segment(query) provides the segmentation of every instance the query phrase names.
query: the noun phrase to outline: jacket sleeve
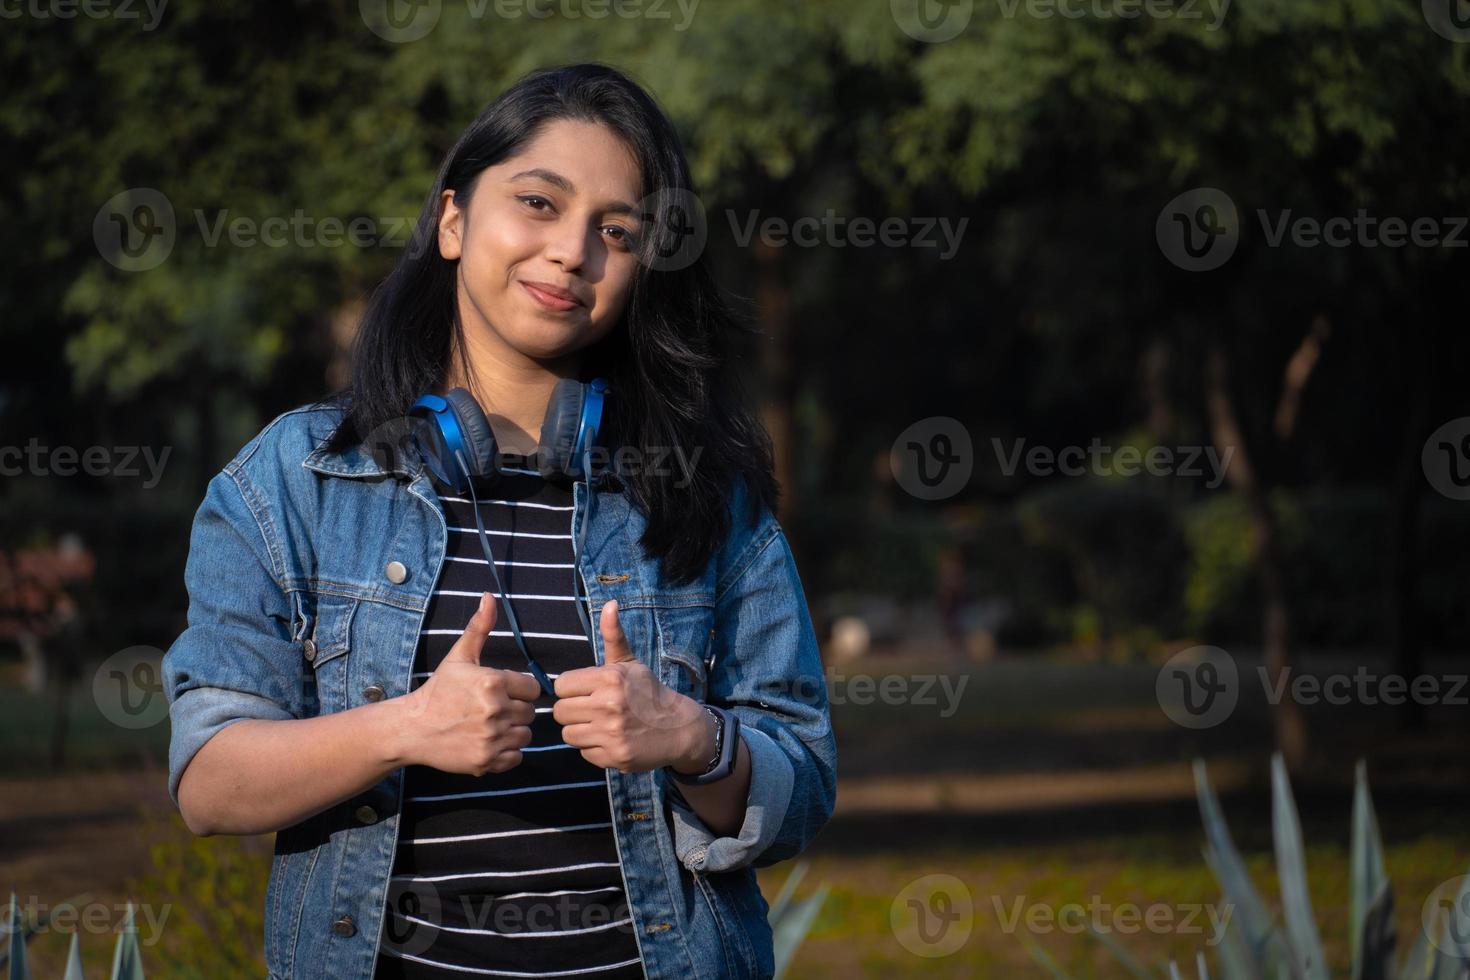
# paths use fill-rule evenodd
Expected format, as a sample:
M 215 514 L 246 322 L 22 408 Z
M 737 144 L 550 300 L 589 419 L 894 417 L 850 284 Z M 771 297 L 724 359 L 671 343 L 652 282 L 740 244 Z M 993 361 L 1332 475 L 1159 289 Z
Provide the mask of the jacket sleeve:
M 278 555 L 266 536 L 269 520 L 248 504 L 249 485 L 242 474 L 228 468 L 213 478 L 193 521 L 185 578 L 188 597 L 187 626 L 163 657 L 164 684 L 170 707 L 169 792 L 176 806 L 181 775 L 198 750 L 226 725 L 247 718 L 282 720 L 306 715 L 305 663 L 300 645 L 294 641 L 293 604 L 273 573 Z
M 676 855 L 692 871 L 719 872 L 748 866 L 763 867 L 799 854 L 830 817 L 836 797 L 836 752 L 819 649 L 795 563 L 786 536 L 772 517 L 766 517 L 717 594 L 713 642 L 714 664 L 709 676 L 708 700 L 737 714 L 752 764 L 744 823 L 735 837 L 715 836 L 676 792 L 669 794 Z

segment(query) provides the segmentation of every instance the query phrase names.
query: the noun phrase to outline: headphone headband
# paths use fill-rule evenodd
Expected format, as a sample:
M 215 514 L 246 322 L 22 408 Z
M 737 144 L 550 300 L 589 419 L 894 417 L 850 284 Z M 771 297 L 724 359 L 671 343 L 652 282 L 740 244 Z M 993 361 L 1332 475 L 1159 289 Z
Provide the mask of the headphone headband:
M 415 441 L 427 465 L 441 483 L 463 493 L 472 477 L 499 475 L 499 454 L 492 427 L 474 398 L 463 388 L 454 388 L 445 397 L 430 392 L 419 397 L 410 409 L 410 416 L 423 419 L 429 426 L 427 438 L 415 433 Z M 599 435 L 605 399 L 610 389 L 606 379 L 596 378 L 585 384 L 569 378 L 558 381 L 549 399 L 536 454 L 538 468 L 545 478 L 587 479 L 588 456 Z

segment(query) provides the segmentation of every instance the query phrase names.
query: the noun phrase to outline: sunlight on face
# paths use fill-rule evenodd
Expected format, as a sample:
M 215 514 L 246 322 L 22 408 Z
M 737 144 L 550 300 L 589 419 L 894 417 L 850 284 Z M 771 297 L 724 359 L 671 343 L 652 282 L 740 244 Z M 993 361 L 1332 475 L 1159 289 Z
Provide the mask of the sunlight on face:
M 622 316 L 637 267 L 632 240 L 639 228 L 635 207 L 640 198 L 641 172 L 629 146 L 607 126 L 559 118 L 549 123 L 514 156 L 481 172 L 467 208 L 459 209 L 446 190 L 439 228 L 439 248 L 445 259 L 457 260 L 458 304 L 469 342 L 505 359 L 547 363 L 563 360 L 609 333 Z

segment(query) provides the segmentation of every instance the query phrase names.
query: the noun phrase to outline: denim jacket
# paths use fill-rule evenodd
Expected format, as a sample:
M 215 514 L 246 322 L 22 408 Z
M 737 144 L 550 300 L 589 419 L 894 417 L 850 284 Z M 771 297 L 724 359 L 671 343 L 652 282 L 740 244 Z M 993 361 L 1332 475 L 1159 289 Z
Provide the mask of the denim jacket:
M 600 486 L 580 559 L 593 623 L 603 603 L 616 598 L 631 649 L 670 689 L 735 711 L 753 765 L 744 822 L 735 836 L 714 835 L 678 795 L 662 770 L 627 774 L 605 769 L 616 842 L 636 937 L 649 979 L 767 976 L 773 972 L 772 934 L 754 870 L 800 853 L 830 816 L 835 800 L 835 748 L 818 646 L 785 532 L 767 508 L 748 525 L 743 484 L 728 493 L 732 529 L 699 578 L 689 584 L 669 585 L 637 545 L 645 521 L 622 492 Z M 410 451 L 387 460 L 360 445 L 332 454 L 321 445 L 341 419 L 341 409 L 318 403 L 277 416 L 212 479 L 194 521 L 185 576 L 189 597 L 187 627 L 165 654 L 163 665 L 171 722 L 169 790 L 176 806 L 182 772 L 199 749 L 222 728 L 241 719 L 300 719 L 407 694 L 422 623 L 446 553 L 447 522 L 426 470 Z M 371 978 L 383 926 L 402 803 L 403 768 L 352 797 L 276 834 L 267 898 L 265 949 L 270 978 Z M 574 534 L 586 514 L 587 484 L 574 485 Z M 593 642 L 596 662 L 604 661 L 600 633 Z

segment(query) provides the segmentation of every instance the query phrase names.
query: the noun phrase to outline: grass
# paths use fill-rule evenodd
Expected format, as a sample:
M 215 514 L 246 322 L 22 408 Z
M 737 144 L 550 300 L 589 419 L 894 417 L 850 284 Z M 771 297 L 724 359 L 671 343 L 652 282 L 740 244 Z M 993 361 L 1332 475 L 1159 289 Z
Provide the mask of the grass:
M 982 665 L 931 659 L 874 657 L 830 672 L 840 771 L 838 812 L 806 854 L 812 865 L 798 895 L 828 884 L 830 895 L 794 965 L 791 977 L 1039 976 L 1022 940 L 1034 940 L 1072 974 L 1093 977 L 1119 976 L 1115 961 L 1073 926 L 1028 927 L 1026 915 L 1054 916 L 1069 904 L 1084 912 L 1127 903 L 1171 917 L 1174 925 L 1116 935 L 1118 942 L 1143 962 L 1188 961 L 1210 941 L 1211 923 L 1190 908 L 1218 903 L 1218 891 L 1200 853 L 1202 836 L 1187 769 L 1192 757 L 1207 757 L 1233 831 L 1268 902 L 1274 901 L 1266 764 L 1272 747 L 1268 709 L 1259 691 L 1247 688 L 1228 723 L 1198 733 L 1173 727 L 1154 703 L 1155 666 L 1068 663 L 1051 657 L 1005 658 Z M 157 903 L 174 894 L 176 917 L 202 906 L 200 884 L 180 880 L 179 861 L 157 866 L 149 846 L 166 840 L 156 822 L 126 816 L 134 802 L 126 781 L 145 782 L 155 811 L 169 807 L 163 783 L 169 726 L 127 732 L 110 725 L 91 701 L 90 684 L 73 692 L 68 774 L 45 775 L 51 704 L 0 686 L 0 739 L 17 761 L 0 784 L 0 820 L 10 831 L 0 849 L 19 891 L 50 902 L 86 889 L 108 905 L 146 894 Z M 1420 905 L 1442 881 L 1470 871 L 1470 825 L 1462 819 L 1470 796 L 1470 744 L 1461 708 L 1438 710 L 1429 735 L 1399 735 L 1392 711 L 1323 707 L 1308 712 L 1320 758 L 1297 781 L 1314 905 L 1336 976 L 1347 970 L 1347 858 L 1352 762 L 1366 756 L 1395 893 L 1401 946 L 1419 927 Z M 932 873 L 953 875 L 970 894 L 972 934 L 953 954 L 935 958 L 918 956 L 900 943 L 889 916 L 908 885 Z M 852 683 L 857 675 L 904 677 L 908 693 L 919 694 L 917 678 L 938 673 L 966 683 L 957 704 L 924 704 L 911 697 L 888 703 Z M 247 906 L 251 881 L 263 900 L 269 848 L 258 854 L 209 857 L 243 862 L 245 873 L 226 876 Z M 39 976 L 59 974 L 65 943 L 50 935 L 32 957 Z M 762 890 L 774 898 L 790 864 L 762 870 Z M 83 936 L 84 953 L 110 955 L 110 936 Z M 179 927 L 170 968 L 192 955 Z M 1097 911 L 1103 926 L 1128 926 L 1109 911 Z M 93 806 L 60 802 L 94 794 Z M 223 848 L 214 838 L 188 847 Z M 167 854 L 186 847 L 169 836 Z

